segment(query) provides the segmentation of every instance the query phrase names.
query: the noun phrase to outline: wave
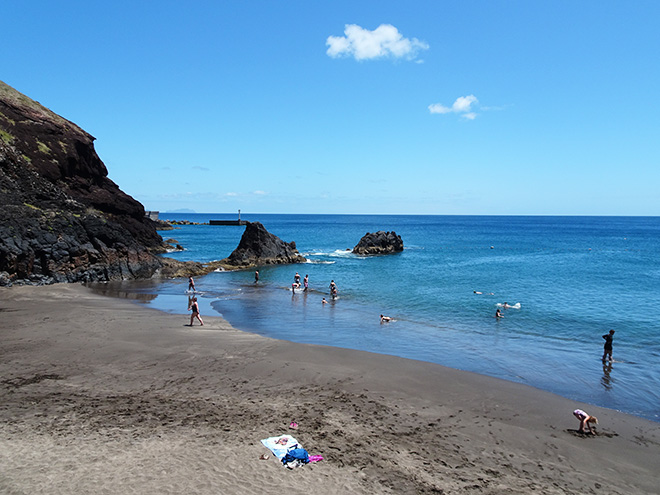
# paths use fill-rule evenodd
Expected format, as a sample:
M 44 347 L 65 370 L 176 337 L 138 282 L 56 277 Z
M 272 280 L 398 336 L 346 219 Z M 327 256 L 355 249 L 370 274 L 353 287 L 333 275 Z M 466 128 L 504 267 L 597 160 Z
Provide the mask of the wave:
M 512 305 L 507 303 L 498 303 L 495 306 L 502 307 L 509 309 L 521 309 L 521 303 L 518 302 Z
M 340 249 L 332 251 L 319 251 L 304 253 L 301 254 L 306 257 L 309 256 L 333 257 L 348 258 L 361 259 L 361 257 L 355 254 L 350 250 Z

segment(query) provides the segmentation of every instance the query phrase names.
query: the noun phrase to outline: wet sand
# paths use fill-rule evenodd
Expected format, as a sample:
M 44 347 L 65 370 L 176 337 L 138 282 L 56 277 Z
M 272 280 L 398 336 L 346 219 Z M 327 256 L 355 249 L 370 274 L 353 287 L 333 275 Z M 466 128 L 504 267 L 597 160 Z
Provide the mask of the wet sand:
M 607 494 L 657 493 L 660 423 L 580 403 L 522 385 L 427 363 L 356 351 L 273 340 L 234 329 L 222 319 L 203 315 L 205 326 L 188 327 L 189 317 L 166 314 L 125 300 L 102 297 L 78 285 L 0 288 L 0 494 L 145 494 L 344 493 Z M 273 456 L 259 460 L 266 451 L 259 440 L 284 433 L 293 434 L 311 454 L 321 454 L 325 460 L 289 471 Z M 600 419 L 596 436 L 580 436 L 572 412 L 577 406 Z M 300 425 L 294 432 L 287 427 L 292 420 Z

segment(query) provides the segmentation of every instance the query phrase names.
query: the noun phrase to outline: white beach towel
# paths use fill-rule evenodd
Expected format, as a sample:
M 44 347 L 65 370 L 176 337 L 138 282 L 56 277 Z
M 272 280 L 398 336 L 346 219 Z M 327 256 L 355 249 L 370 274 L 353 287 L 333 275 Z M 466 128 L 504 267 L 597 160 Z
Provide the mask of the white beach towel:
M 265 439 L 261 440 L 261 443 L 273 453 L 278 459 L 282 459 L 286 454 L 290 450 L 294 448 L 302 448 L 302 447 L 295 438 L 289 435 L 282 435 L 280 436 L 272 437 Z M 286 439 L 286 443 L 276 443 L 282 439 Z

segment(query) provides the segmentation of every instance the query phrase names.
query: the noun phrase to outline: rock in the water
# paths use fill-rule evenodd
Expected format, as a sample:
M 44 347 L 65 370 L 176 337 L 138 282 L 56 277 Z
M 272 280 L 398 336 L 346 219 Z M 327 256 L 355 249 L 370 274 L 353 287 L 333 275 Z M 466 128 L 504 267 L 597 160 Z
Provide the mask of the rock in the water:
M 378 232 L 365 234 L 354 248 L 352 252 L 355 254 L 364 255 L 376 255 L 389 254 L 403 251 L 404 247 L 402 238 L 393 231 L 389 232 L 379 231 Z
M 247 222 L 246 227 L 238 246 L 227 259 L 221 260 L 226 264 L 232 266 L 245 268 L 255 266 L 271 264 L 280 264 L 301 263 L 307 260 L 299 254 L 296 248 L 295 242 L 285 242 L 276 236 L 268 232 L 262 224 L 258 222 Z

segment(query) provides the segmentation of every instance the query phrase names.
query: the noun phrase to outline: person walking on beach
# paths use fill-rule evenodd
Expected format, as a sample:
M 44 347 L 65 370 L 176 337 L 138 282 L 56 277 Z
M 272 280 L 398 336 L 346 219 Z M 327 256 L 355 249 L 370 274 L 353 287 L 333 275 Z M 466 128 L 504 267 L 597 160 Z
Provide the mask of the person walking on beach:
M 255 284 L 258 283 L 259 279 L 259 271 L 255 271 Z
M 588 415 L 587 413 L 580 409 L 576 409 L 572 414 L 580 421 L 580 425 L 578 431 L 580 433 L 585 433 L 585 426 L 588 430 L 589 435 L 594 433 L 591 427 L 590 423 L 598 424 L 597 417 Z
M 613 344 L 612 346 L 613 340 L 613 336 L 615 332 L 612 328 L 608 334 L 603 335 L 602 338 L 605 339 L 604 350 L 602 361 L 605 362 L 608 355 L 609 357 L 609 362 L 612 362 L 613 358 L 612 359 Z
M 192 276 L 189 276 L 189 285 L 188 290 L 190 291 L 191 289 L 194 293 L 195 289 L 196 291 L 194 281 Z
M 303 280 L 304 288 L 305 293 L 308 289 L 308 278 L 309 278 L 308 274 L 306 274 Z
M 197 301 L 197 297 L 193 296 L 189 305 L 188 310 L 192 311 L 190 322 L 189 326 L 193 327 L 193 322 L 195 317 L 199 320 L 201 325 L 203 326 L 204 324 L 202 319 L 200 315 L 199 309 Z

